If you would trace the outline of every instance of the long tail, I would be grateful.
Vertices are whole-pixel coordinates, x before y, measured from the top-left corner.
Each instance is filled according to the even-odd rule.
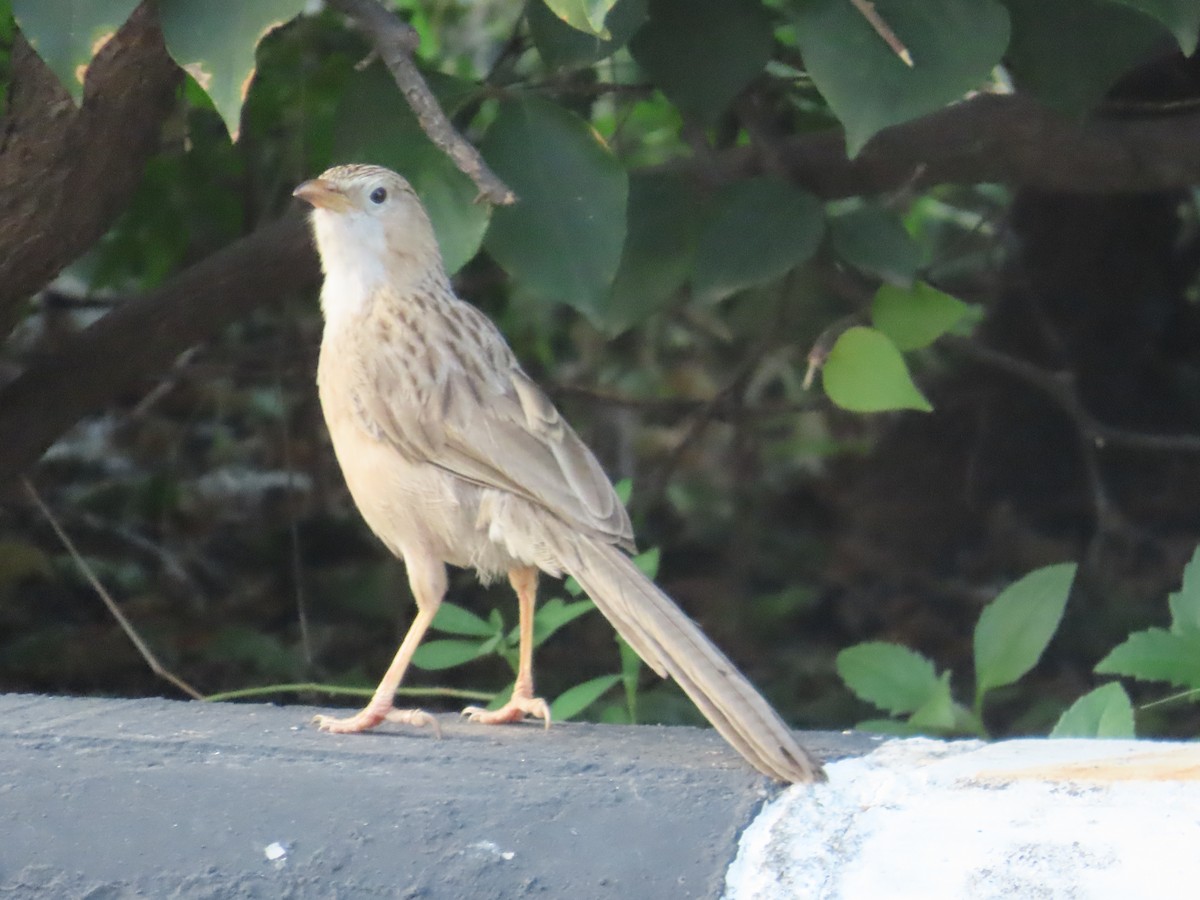
[[[750,764],[766,775],[785,782],[810,782],[826,780],[821,764],[800,745],[772,707],[703,632],[617,548],[578,534],[563,535],[560,531],[553,540],[562,569],[572,574],[616,629],[644,661],[664,677],[671,676],[718,731]]]

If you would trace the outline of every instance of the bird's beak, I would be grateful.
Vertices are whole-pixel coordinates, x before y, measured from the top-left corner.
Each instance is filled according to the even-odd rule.
[[[302,183],[293,191],[293,195],[319,209],[325,209],[335,212],[344,212],[350,209],[352,203],[341,190],[329,182],[320,178],[315,178]]]

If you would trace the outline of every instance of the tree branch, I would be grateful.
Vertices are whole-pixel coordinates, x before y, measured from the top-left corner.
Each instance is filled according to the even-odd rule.
[[[0,393],[0,485],[8,481],[35,462],[56,439],[82,417],[111,404],[123,390],[138,382],[159,377],[179,354],[264,302],[317,286],[320,268],[303,219],[298,215],[290,215],[239,240],[172,278],[159,288],[123,304],[65,342],[57,353],[34,362]]]
[[[7,107],[0,133],[0,333],[7,333],[5,310],[13,310],[98,240],[122,211],[141,178],[147,159],[158,147],[161,125],[174,105],[181,72],[165,50],[152,3],[142,3],[97,54],[88,67],[81,108],[76,109],[64,87],[19,32],[15,37],[11,57],[12,73]]]
[[[516,196],[489,168],[473,145],[458,133],[443,111],[414,62],[413,56],[419,41],[416,31],[374,0],[328,0],[328,5],[350,17],[358,29],[364,33],[392,75],[427,136],[475,183],[483,197],[498,205],[508,205],[516,202]]]
[[[877,134],[854,160],[847,159],[841,129],[793,137],[775,146],[791,181],[825,198],[885,193],[902,187],[916,191],[940,183],[998,182],[1052,191],[1090,193],[1150,192],[1182,189],[1200,183],[1200,109],[1168,115],[1117,118],[1097,116],[1081,122],[1050,110],[1023,96],[986,94],[975,97],[913,121],[891,127]],[[768,162],[757,148],[743,146],[717,153],[703,160],[683,159],[664,164],[662,168],[696,174],[721,184],[768,171]]]

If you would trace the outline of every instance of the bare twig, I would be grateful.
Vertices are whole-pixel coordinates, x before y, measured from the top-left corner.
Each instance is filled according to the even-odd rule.
[[[849,0],[863,16],[876,32],[893,51],[902,62],[910,68],[914,67],[914,61],[908,49],[900,40],[892,29],[876,10],[874,3],[869,0]]]
[[[141,638],[79,552],[72,541],[27,477],[21,479],[28,495],[46,519],[65,548],[147,664],[154,673],[194,699],[203,700],[203,696],[186,682],[165,668]]]
[[[426,134],[479,188],[481,196],[498,205],[508,205],[516,202],[516,195],[490,169],[475,148],[452,125],[415,64],[413,57],[419,43],[419,37],[414,29],[374,0],[329,0],[329,6],[349,16],[357,28],[366,35],[400,88]]]
[[[288,215],[233,243],[177,275],[147,294],[128,300],[80,332],[65,339],[57,352],[32,361],[18,377],[0,389],[0,483],[16,477],[81,417],[106,406],[121,394],[148,379],[160,377],[186,348],[203,341],[252,308],[319,283],[319,267],[305,221],[298,215]]]
[[[1053,371],[966,338],[945,335],[939,343],[952,347],[974,361],[1004,372],[1022,381],[1048,398],[1064,413],[1076,431],[1097,527],[1092,547],[1100,547],[1102,536],[1127,526],[1107,486],[1100,463],[1099,453],[1109,446],[1121,446],[1134,449],[1175,452],[1200,452],[1200,436],[1143,433],[1108,425],[1099,421],[1085,406],[1078,392],[1074,373],[1067,371]]]
[[[1112,445],[1134,449],[1173,452],[1200,452],[1200,436],[1189,434],[1161,434],[1140,432],[1109,425],[1099,421],[1084,405],[1077,391],[1074,378],[1070,373],[1051,371],[1028,361],[980,344],[970,339],[949,335],[941,338],[941,343],[957,350],[974,360],[1010,374],[1043,393],[1064,411],[1091,445],[1099,449]]]

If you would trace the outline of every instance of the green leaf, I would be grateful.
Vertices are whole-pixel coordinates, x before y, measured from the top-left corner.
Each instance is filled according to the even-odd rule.
[[[642,573],[648,578],[652,580],[656,578],[658,573],[661,554],[661,548],[655,547],[636,555],[633,559],[633,562]]]
[[[713,123],[748,83],[762,72],[771,55],[773,37],[770,18],[758,0],[650,0],[648,21],[631,40],[630,49],[636,61],[676,106],[707,124]]]
[[[628,506],[632,493],[633,482],[631,478],[626,477],[621,479],[614,484],[614,490],[623,506]]]
[[[836,668],[839,675],[851,690],[860,698],[894,714],[913,712],[942,693],[943,683],[937,676],[932,662],[909,648],[885,642],[867,642],[842,650],[836,658]]]
[[[1189,562],[1184,569],[1181,588],[1177,593],[1173,593],[1169,596],[1168,603],[1171,615],[1171,631],[1176,634],[1200,634],[1200,546],[1198,546]]]
[[[115,33],[139,4],[139,0],[13,0],[11,7],[15,21],[30,44],[52,71],[77,103],[81,102],[87,69],[94,55]]]
[[[654,314],[676,295],[691,272],[699,228],[699,202],[693,186],[682,177],[665,174],[635,174],[630,177],[626,237],[619,266],[608,303],[601,313],[610,333],[618,333]]]
[[[1006,57],[1006,64],[1018,88],[1033,95],[1048,105],[1068,113],[1082,114],[1095,106],[1119,77],[1147,57],[1149,53],[1161,44],[1165,34],[1160,24],[1133,9],[1102,0],[1005,0],[1012,19],[1012,38]]]
[[[1189,57],[1196,51],[1200,32],[1200,5],[1193,0],[1110,0],[1138,10],[1158,20],[1169,28],[1176,38],[1184,55]]]
[[[466,636],[491,637],[498,631],[492,624],[473,613],[451,602],[443,602],[439,608],[431,624],[432,628],[448,633]]]
[[[906,66],[849,0],[791,0],[796,34],[809,75],[845,128],[848,154],[855,157],[870,137],[883,128],[927,114],[961,98],[985,83],[1004,53],[1009,41],[1009,22],[1004,6],[992,0],[875,0],[874,8],[912,55],[913,66]]]
[[[929,412],[933,408],[913,383],[906,364],[898,349],[886,335],[872,328],[857,326],[848,329],[840,335],[830,352],[822,371],[822,384],[831,401],[847,410],[863,413],[908,409]]]
[[[885,284],[877,292],[872,303],[871,316],[875,327],[888,336],[901,352],[924,348],[952,329],[968,315],[970,307],[962,301],[923,282],[918,282],[908,289]]]
[[[983,610],[974,632],[974,653],[976,672],[976,706],[986,691],[1015,682],[1035,665],[1055,632],[1063,614],[1077,567],[1074,563],[1063,563],[1034,570],[1008,587]]]
[[[628,182],[626,173],[597,134],[586,122],[554,103],[534,97],[522,97],[503,104],[484,141],[482,151],[488,162],[521,199],[516,205],[496,209],[484,242],[488,250],[513,277],[543,300],[568,303],[602,326],[605,306],[620,259],[624,241]]]
[[[545,6],[553,12],[555,16],[573,28],[586,34],[605,39],[612,37],[605,26],[605,19],[617,0],[544,0]]]
[[[1063,713],[1050,733],[1050,738],[1135,738],[1134,714],[1131,702],[1123,687],[1117,682],[1112,682],[1094,689],[1077,700]]]
[[[567,603],[556,597],[543,604],[536,612],[534,623],[534,647],[539,646],[558,630],[594,608],[594,603],[588,599]]]
[[[744,288],[773,280],[812,257],[820,243],[824,232],[824,218],[821,205],[814,196],[777,178],[757,177],[734,182],[721,190],[714,199],[699,239],[693,265],[693,286],[696,297],[704,302],[720,300]]]
[[[456,640],[436,640],[426,642],[418,647],[412,658],[412,665],[425,670],[443,670],[458,666],[482,656],[491,650],[487,642],[482,643]]]
[[[158,5],[160,22],[167,49],[178,64],[187,71],[210,97],[235,143],[239,135],[241,109],[255,72],[255,54],[258,42],[271,31],[303,12],[308,0],[256,0],[252,3],[218,3],[189,0],[162,0]]]
[[[610,37],[602,38],[595,34],[586,34],[570,26],[554,14],[545,3],[534,2],[528,6],[528,23],[531,36],[540,56],[547,65],[556,69],[569,69],[590,65],[611,55],[624,46],[646,19],[646,0],[617,0],[603,21]]]
[[[595,678],[572,687],[557,697],[551,704],[551,719],[557,721],[566,721],[577,715],[597,700],[621,679],[619,675],[607,675]]]
[[[920,729],[938,732],[947,732],[955,729],[958,717],[950,688],[950,672],[945,672],[938,680],[937,687],[923,703],[909,717],[910,724]]]
[[[910,286],[921,263],[922,250],[905,229],[900,215],[877,204],[859,203],[854,209],[828,218],[832,245],[841,258],[859,270],[893,284]]]
[[[1126,641],[1114,648],[1094,669],[1095,673],[1122,675],[1148,681],[1164,681],[1187,688],[1200,688],[1200,633],[1190,632],[1175,634],[1160,628],[1153,628],[1130,634]]]
[[[454,273],[478,252],[490,220],[491,206],[476,201],[478,188],[446,155],[429,140],[390,75],[380,64],[350,76],[340,97],[336,120],[334,154],[341,160],[378,163],[398,171],[410,181],[429,213],[448,273]],[[432,87],[447,108],[465,94],[463,83],[441,76],[430,78]]]

